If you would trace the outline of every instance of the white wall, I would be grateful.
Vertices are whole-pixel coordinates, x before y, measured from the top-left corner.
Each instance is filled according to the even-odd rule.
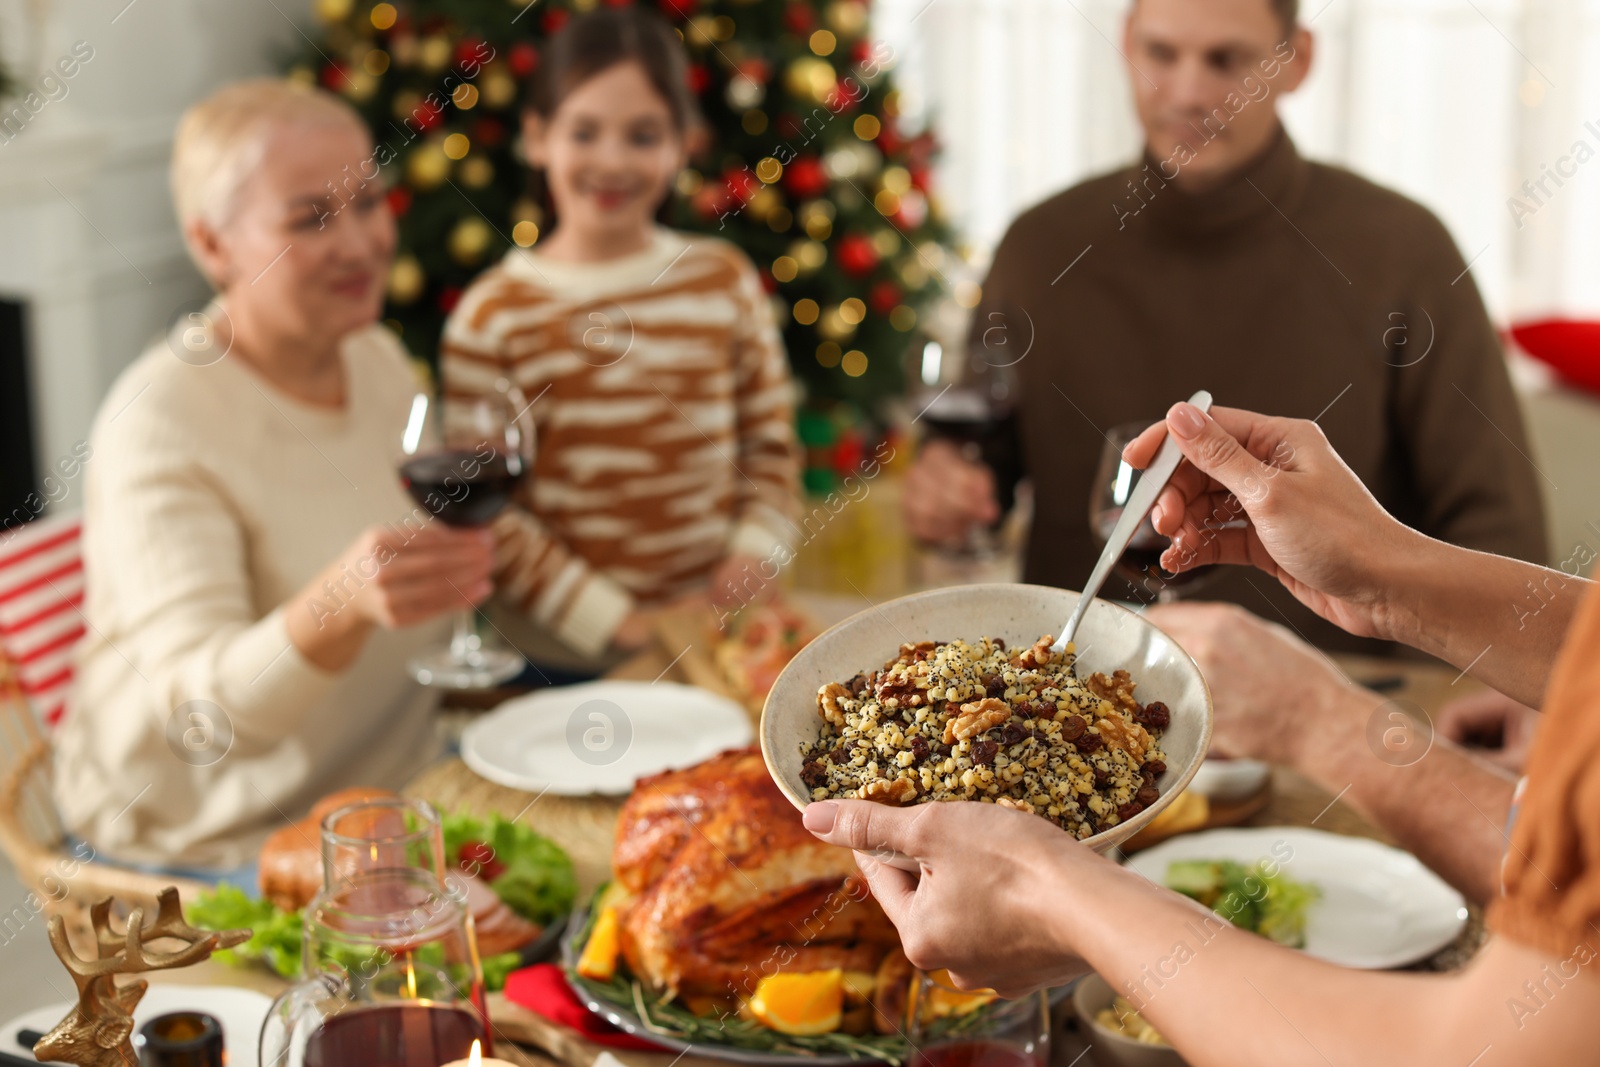
[[[204,295],[205,287],[183,254],[165,185],[172,132],[183,109],[218,85],[235,78],[274,71],[274,58],[300,39],[285,15],[308,20],[305,0],[14,0],[0,0],[0,54],[24,94],[81,42],[94,53],[64,85],[31,117],[19,133],[0,131],[0,294],[30,301],[36,443],[41,476],[83,439],[100,399],[118,372],[140,352],[179,308]],[[1,121],[19,102],[14,96],[0,110]]]

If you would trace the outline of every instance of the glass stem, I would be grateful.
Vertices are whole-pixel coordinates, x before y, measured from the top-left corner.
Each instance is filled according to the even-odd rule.
[[[452,657],[458,661],[467,662],[479,648],[480,642],[476,627],[476,612],[471,608],[455,614],[450,647]]]

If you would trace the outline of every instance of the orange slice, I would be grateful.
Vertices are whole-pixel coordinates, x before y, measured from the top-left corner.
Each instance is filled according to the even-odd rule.
[[[748,1010],[758,1021],[769,1028],[788,1035],[809,1036],[833,1032],[839,1028],[842,1018],[844,991],[842,969],[835,968],[827,971],[799,973],[782,973],[762,979],[747,1003]]]
[[[576,971],[584,977],[597,981],[610,981],[615,975],[620,946],[619,941],[618,914],[616,907],[604,907],[576,964]]]

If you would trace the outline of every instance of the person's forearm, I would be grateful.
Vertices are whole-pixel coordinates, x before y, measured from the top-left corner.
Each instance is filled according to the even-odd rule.
[[[1387,624],[1388,636],[1443,659],[1495,689],[1531,706],[1539,706],[1563,639],[1580,601],[1593,584],[1585,579],[1513,559],[1456,547],[1418,535],[1417,550],[1393,559],[1386,580],[1389,605]]]
[[[285,624],[291,642],[305,659],[324,670],[335,672],[342,671],[355,661],[375,628],[375,624],[363,617],[349,601],[331,597],[328,592],[329,584],[350,580],[335,563],[283,604]]]
[[[1304,729],[1293,735],[1293,746],[1279,758],[1354,808],[1475,903],[1483,904],[1498,892],[1500,863],[1506,843],[1504,830],[1516,780],[1506,772],[1476,758],[1414,718],[1399,704],[1353,685],[1348,690],[1329,694],[1315,707],[1300,709]]]
[[[1454,978],[1345,970],[1232,927],[1198,905],[1111,863],[1095,864],[1090,872],[1081,861],[1059,877],[1063,897],[1051,911],[1056,929],[1069,922],[1072,933],[1056,935],[1080,955],[1196,1067],[1283,1067],[1301,1064],[1469,1062],[1477,1047],[1458,1060],[1444,1057],[1478,1036],[1432,1024],[1449,1016]]]

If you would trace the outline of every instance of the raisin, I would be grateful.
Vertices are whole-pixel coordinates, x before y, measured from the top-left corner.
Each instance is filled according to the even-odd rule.
[[[1081,754],[1087,754],[1099,751],[1103,745],[1103,739],[1097,734],[1085,730],[1074,742]]]
[[[1008,746],[1018,744],[1031,735],[1030,731],[1019,723],[1013,722],[1008,722],[1001,728],[1001,738],[1003,743]]]
[[[1164,761],[1158,759],[1149,761],[1143,765],[1142,771],[1157,777],[1165,773],[1167,767]]]
[[[1137,800],[1135,800],[1121,806],[1117,810],[1117,814],[1120,820],[1124,822],[1132,818],[1144,810],[1144,805]]]
[[[828,758],[832,761],[835,766],[842,766],[848,763],[851,757],[842,745],[835,748],[828,753]]]
[[[827,783],[828,777],[826,771],[819,762],[813,760],[805,763],[802,768],[800,776],[803,783],[811,788],[824,787]]]
[[[926,739],[920,735],[911,738],[911,750],[915,761],[921,763],[927,759],[931,751],[930,745]]]
[[[995,648],[1002,651],[1006,649],[1006,644],[1003,639],[996,637],[991,639]]]
[[[1159,798],[1159,790],[1152,785],[1146,785],[1137,791],[1135,798],[1141,804],[1147,806],[1152,804]]]
[[[1109,773],[1097,767],[1092,769],[1092,773],[1096,786],[1104,787],[1110,781],[1110,777]]]
[[[1064,740],[1071,742],[1076,741],[1084,734],[1087,728],[1087,723],[1082,717],[1075,715],[1068,715],[1061,723],[1062,736]]]
[[[999,699],[1003,697],[1006,686],[1004,680],[997,676],[987,676],[983,681],[986,697]]]
[[[941,742],[935,742],[932,746],[933,753],[941,760],[949,757],[953,751],[953,747]]]
[[[862,697],[869,687],[870,683],[867,675],[863,672],[856,675],[849,684],[849,686],[854,696],[858,698]]]
[[[996,742],[988,740],[978,740],[972,744],[972,757],[975,764],[979,766],[991,766],[999,746]]]
[[[1151,729],[1164,730],[1170,723],[1170,711],[1164,703],[1155,701],[1142,707],[1137,707],[1133,715],[1135,721]]]

